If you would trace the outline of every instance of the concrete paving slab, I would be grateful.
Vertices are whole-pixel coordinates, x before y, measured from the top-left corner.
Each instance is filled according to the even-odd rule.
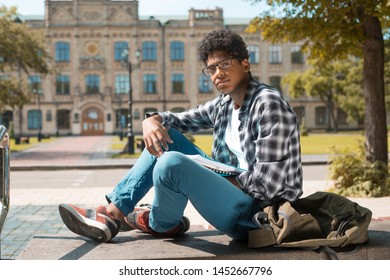
[[[100,244],[74,234],[60,235],[47,235],[35,236],[23,252],[18,256],[16,260],[131,260],[142,259],[146,260],[155,259],[189,259],[193,260],[200,259],[233,259],[238,260],[242,259],[263,260],[312,260],[327,259],[327,255],[308,250],[298,249],[290,249],[270,247],[255,249],[249,249],[246,242],[238,242],[214,230],[205,230],[200,227],[194,227],[185,235],[176,239],[156,238],[138,231],[122,232],[109,243]],[[390,220],[373,220],[369,229],[369,243],[352,248],[337,250],[339,258],[343,260],[379,260],[390,259]]]

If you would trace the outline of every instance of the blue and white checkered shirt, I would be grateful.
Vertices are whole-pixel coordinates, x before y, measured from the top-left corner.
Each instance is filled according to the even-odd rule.
[[[302,195],[302,175],[299,130],[296,115],[284,98],[275,89],[251,79],[242,105],[239,114],[240,125],[239,132],[241,147],[249,167],[248,171],[241,174],[236,178],[243,191],[259,200],[264,207],[283,200],[294,201]],[[194,109],[181,113],[163,112],[158,114],[162,117],[163,126],[172,127],[184,132],[196,132],[200,130],[212,128],[214,136],[212,152],[212,157],[218,161],[236,166],[238,165],[237,157],[229,149],[224,141],[226,128],[230,121],[234,103],[230,96],[222,94],[220,96]]]

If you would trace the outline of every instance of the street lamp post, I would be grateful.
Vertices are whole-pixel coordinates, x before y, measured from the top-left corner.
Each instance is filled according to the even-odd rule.
[[[37,107],[38,111],[37,115],[38,121],[38,134],[37,136],[38,142],[41,142],[42,136],[41,129],[42,131],[42,114],[40,108],[40,95],[37,82],[36,84],[35,82],[34,89],[37,100]]]
[[[128,141],[127,145],[128,153],[129,154],[134,154],[134,136],[133,132],[132,115],[132,105],[133,101],[132,96],[132,71],[138,68],[139,67],[139,63],[133,65],[130,61],[129,53],[129,49],[125,49],[122,54],[122,62],[123,66],[127,68],[129,77],[129,91],[128,110],[129,108],[128,115],[127,133]],[[141,52],[138,48],[135,53],[137,61],[138,62],[140,58]]]

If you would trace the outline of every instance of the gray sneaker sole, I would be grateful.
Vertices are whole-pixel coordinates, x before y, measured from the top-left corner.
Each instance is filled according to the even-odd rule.
[[[91,239],[98,242],[108,242],[111,238],[111,233],[109,228],[104,224],[91,219],[85,217],[81,215],[75,210],[71,207],[65,204],[61,204],[59,207],[59,212],[62,219],[64,223],[68,228],[70,230],[74,233]]]

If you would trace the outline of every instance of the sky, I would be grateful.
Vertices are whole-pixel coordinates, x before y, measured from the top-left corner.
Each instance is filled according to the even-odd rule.
[[[219,7],[223,8],[224,17],[251,18],[260,14],[262,5],[258,3],[253,5],[251,0],[139,0],[139,16],[164,15],[188,15],[188,10],[192,8],[197,9],[215,9],[215,7]],[[45,0],[0,0],[0,6],[4,5],[8,7],[13,6],[18,6],[18,12],[22,15],[44,15],[44,6]]]

